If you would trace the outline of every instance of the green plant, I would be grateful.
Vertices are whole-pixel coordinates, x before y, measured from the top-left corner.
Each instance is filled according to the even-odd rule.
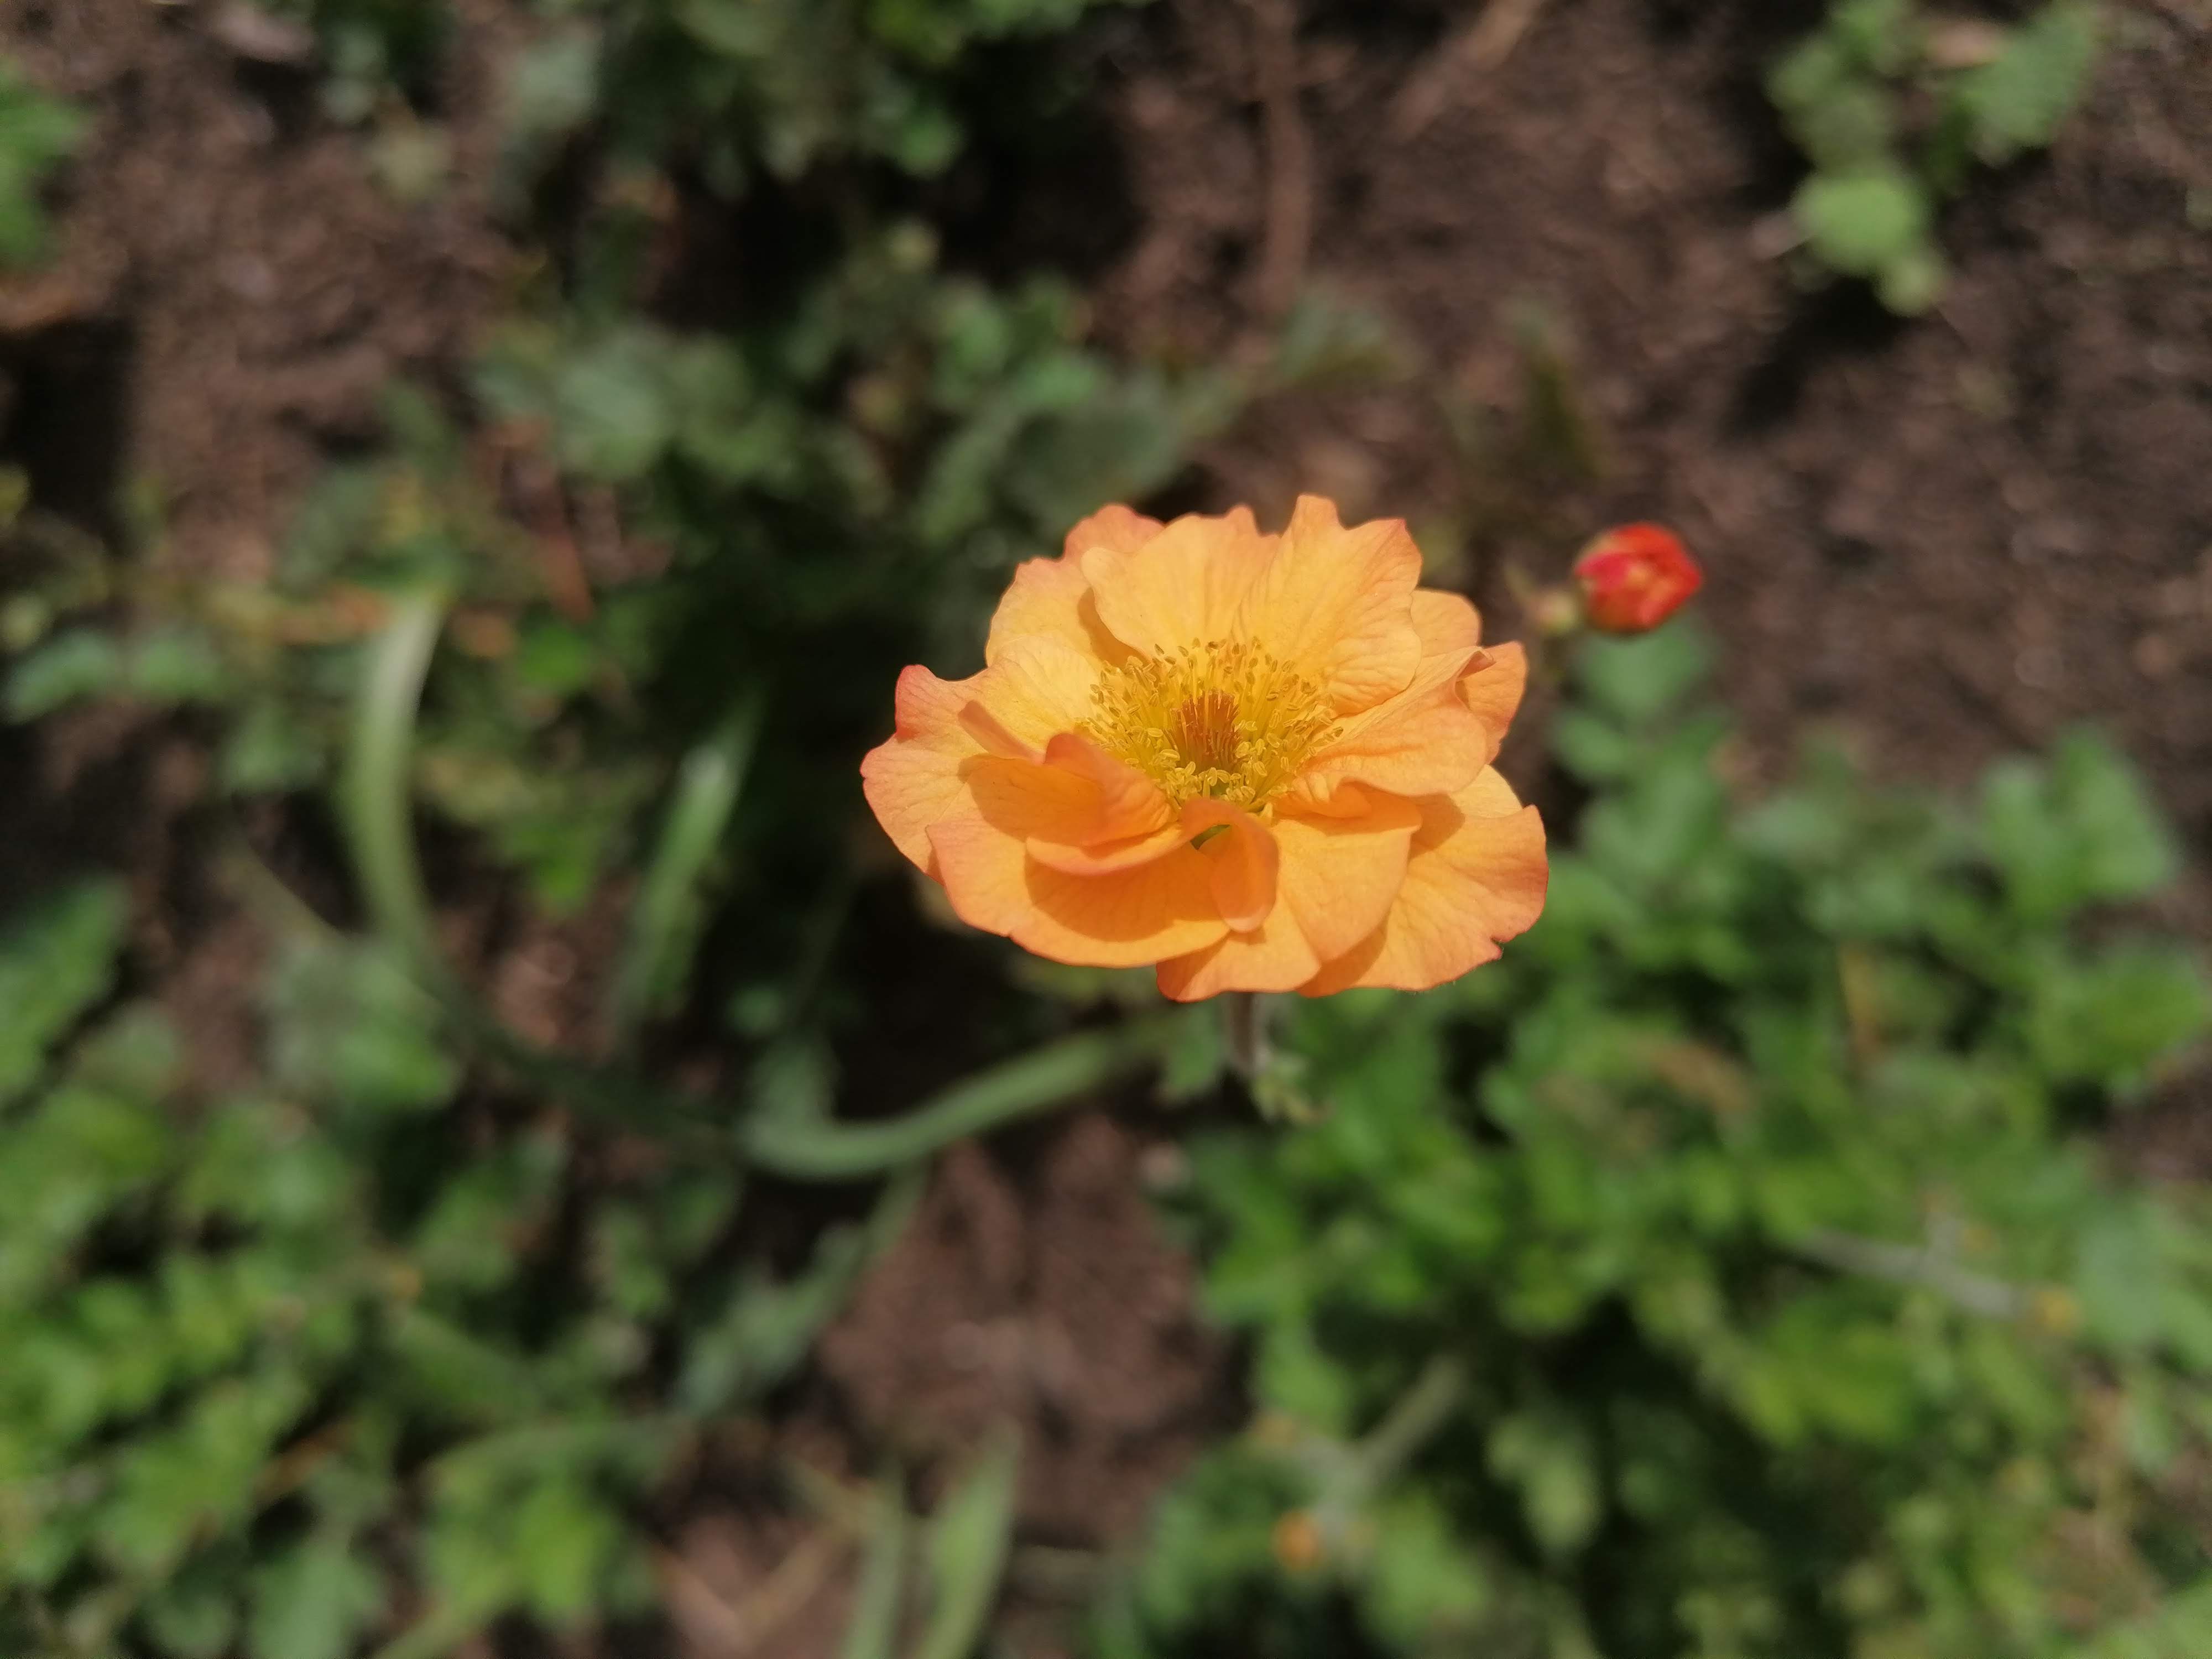
[[[2050,144],[2083,92],[2097,54],[2100,16],[2094,0],[2047,0],[2015,26],[1932,18],[1913,0],[1836,0],[1822,27],[1795,48],[1770,75],[1767,91],[1813,170],[1798,189],[1791,208],[1808,252],[1829,271],[1872,281],[1885,306],[1908,315],[1925,311],[1942,294],[1947,274],[1936,234],[1938,204],[1965,189],[1977,164],[1995,168]]]
[[[40,194],[48,178],[82,143],[88,125],[87,116],[74,106],[43,94],[23,81],[11,64],[0,59],[0,267],[29,264],[44,252],[48,232]]]
[[[1594,792],[1540,925],[1498,963],[1425,997],[1347,995],[1297,1010],[1291,1047],[1327,1119],[1290,1133],[1219,1135],[1197,1144],[1182,1209],[1206,1260],[1211,1307],[1252,1343],[1255,1427],[1206,1461],[1161,1508],[1149,1550],[1097,1620],[1101,1658],[1448,1653],[1614,1659],[2033,1659],[2202,1650],[2212,1636],[2212,1543],[2196,1492],[2212,1426],[2212,1218],[2197,1188],[2152,1188],[2114,1169],[2097,1132],[2203,1048],[2212,1018],[2205,969],[2186,949],[2124,927],[2123,910],[2174,875],[2176,851],[2126,766],[2088,736],[1992,772],[1975,809],[1875,787],[1832,753],[1766,801],[1732,798],[1728,723],[1696,702],[1703,649],[1680,628],[1590,650],[1554,734],[1560,759]]]
[[[65,1656],[428,1656],[509,1615],[565,1628],[635,1615],[653,1597],[647,1511],[730,1417],[759,1409],[903,1215],[921,1162],[940,1146],[1139,1071],[1170,1048],[1204,1072],[1206,1028],[1152,1021],[1068,1033],[1068,1018],[980,974],[961,1043],[981,1057],[1036,1047],[889,1119],[836,1121],[837,1053],[871,1040],[868,964],[842,937],[867,865],[853,766],[883,720],[890,663],[980,641],[978,611],[1006,572],[1103,497],[1157,489],[1255,386],[1328,363],[1335,313],[1309,311],[1275,362],[1231,374],[1121,367],[1084,343],[1080,305],[1048,277],[993,286],[948,265],[902,184],[873,179],[793,242],[737,320],[682,330],[646,314],[665,212],[641,172],[678,179],[734,134],[720,186],[756,204],[788,169],[880,155],[891,128],[840,91],[799,145],[759,100],[857,65],[799,25],[861,28],[860,10],[721,7],[719,27],[775,23],[748,52],[696,39],[706,7],[596,6],[566,126],[518,104],[512,178],[531,185],[552,137],[580,147],[601,205],[485,345],[471,397],[447,403],[394,387],[380,450],[332,471],[301,510],[270,583],[206,582],[46,533],[36,502],[1,526],[43,538],[4,607],[8,717],[30,722],[92,697],[183,711],[216,745],[201,827],[234,843],[233,803],[328,793],[374,938],[334,937],[234,846],[227,884],[261,908],[274,943],[261,1079],[250,1088],[198,1091],[158,1012],[113,994],[130,969],[118,890],[101,884],[19,918],[0,955],[1,1179],[0,1652]],[[556,923],[635,890],[604,994],[556,1052],[507,1030],[442,951],[415,842],[416,803],[465,854],[475,884]],[[876,1578],[879,1622],[855,1626],[856,1659],[914,1613],[929,1659],[972,1649],[1003,1565],[1012,1462],[998,1451],[919,1530],[901,1518]],[[1079,6],[873,7],[865,25],[933,106],[960,107],[963,46],[1078,11]],[[750,1245],[744,1193],[757,1172],[793,1181],[888,1181],[869,1220],[831,1227],[775,1270]],[[368,28],[377,47],[330,58],[366,112],[391,70],[440,50],[434,6],[304,6],[336,42]],[[659,1063],[677,1018],[720,1045],[723,1086],[708,1096],[670,1086]]]

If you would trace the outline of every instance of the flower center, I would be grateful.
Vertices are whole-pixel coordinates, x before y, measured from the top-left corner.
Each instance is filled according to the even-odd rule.
[[[1203,795],[1257,810],[1292,783],[1311,755],[1334,735],[1337,728],[1318,687],[1258,647],[1247,642],[1217,641],[1182,648],[1169,656],[1134,658],[1104,672],[1094,692],[1095,713],[1080,729],[1109,753],[1147,775],[1176,805]]]

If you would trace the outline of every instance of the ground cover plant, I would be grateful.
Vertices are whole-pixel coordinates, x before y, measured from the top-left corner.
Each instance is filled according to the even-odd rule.
[[[1793,198],[1792,213],[1811,258],[1834,272],[1873,282],[1884,306],[1909,315],[1924,311],[1940,299],[1947,278],[1936,227],[1941,204],[1965,190],[1976,167],[1999,167],[2050,144],[2081,94],[2095,57],[2101,17],[2089,0],[2051,0],[2015,23],[1935,18],[1909,0],[1838,0],[1820,28],[1791,50],[1768,77],[1769,94],[1813,169]]]
[[[1030,270],[1027,204],[1092,166],[1064,31],[1136,14],[1070,0],[817,5],[812,0],[592,0],[513,9],[485,210],[514,246],[492,322],[465,358],[394,378],[285,520],[269,570],[173,557],[160,477],[77,511],[19,404],[0,413],[0,625],[10,785],[120,725],[205,759],[160,818],[184,869],[9,855],[0,975],[0,1654],[278,1658],[685,1650],[665,1612],[687,1566],[673,1526],[812,1384],[811,1345],[907,1226],[939,1147],[1079,1097],[1182,1101],[1191,1165],[1174,1200],[1227,1328],[1249,1339],[1257,1421],[1177,1488],[1129,1559],[1022,1531],[1023,1480],[1053,1425],[929,1448],[854,1425],[842,1479],[781,1465],[775,1495],[860,1564],[809,1638],[771,1625],[754,1650],[910,1659],[1030,1650],[994,1613],[1029,1557],[1094,1652],[1914,1656],[1963,1651],[2117,1658],[2201,1646],[2202,1226],[2193,1188],[2154,1193],[2106,1169],[2092,1139],[2202,1040],[2202,978],[2166,944],[2113,942],[2172,854],[2119,762],[2087,741],[2000,775],[1978,816],[1818,770],[1772,803],[1738,807],[1682,641],[1600,657],[1547,744],[1595,795],[1527,958],[1419,1000],[1346,998],[1285,1020],[1273,1063],[1234,1083],[1209,1008],[1184,1018],[1109,973],[1042,971],[926,920],[858,787],[902,664],[976,668],[992,598],[1103,501],[1189,505],[1192,456],[1260,404],[1403,364],[1368,317],[1312,294],[1227,352],[1112,349],[1079,274]],[[467,137],[453,53],[485,13],[402,0],[275,0],[263,7],[161,8],[165,27],[222,32],[283,149],[333,123],[416,225],[432,224]],[[65,242],[73,174],[100,123],[0,76],[0,266]],[[255,918],[252,1053],[212,1077],[161,943],[171,910]],[[1830,78],[1863,102],[1989,78],[1876,44]],[[0,387],[45,396],[83,334],[77,320],[0,349]],[[1902,10],[1840,8],[1820,41],[1927,40]],[[1572,540],[1554,506],[1529,568],[1563,575]],[[1997,66],[2070,8],[1979,46]],[[514,994],[537,959],[569,964],[556,993]],[[1581,421],[1566,352],[1537,377]],[[1869,160],[1803,141],[1823,178]]]
[[[1496,966],[1427,996],[1348,995],[1299,1009],[1291,1047],[1325,1120],[1293,1132],[1200,1139],[1182,1199],[1218,1316],[1250,1334],[1256,1421],[1164,1503],[1148,1553],[1098,1620],[1100,1655],[1297,1655],[2075,1656],[2195,1652],[2212,1636],[2203,1468],[2212,1234],[2197,1189],[2151,1190],[2112,1168],[2097,1131],[2148,1097],[2212,1034],[2212,987],[2188,947],[2090,918],[2154,893],[2176,873],[2176,848],[2123,761],[2090,734],[1996,769],[1970,802],[1874,787],[1841,755],[1816,750],[1780,793],[1741,799],[1725,775],[1729,721],[1701,696],[1704,647],[1690,632],[1593,647],[1553,735],[1561,761],[1591,789],[1574,853],[1556,857],[1546,921]]]

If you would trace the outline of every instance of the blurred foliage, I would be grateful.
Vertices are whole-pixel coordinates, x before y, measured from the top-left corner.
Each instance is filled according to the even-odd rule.
[[[85,137],[88,121],[81,111],[27,84],[8,61],[0,58],[0,268],[32,264],[45,251],[48,232],[41,196],[45,183],[54,169],[74,153]]]
[[[1891,310],[1916,315],[1936,302],[1948,278],[1936,231],[1939,205],[1966,187],[1977,166],[1998,168],[2049,144],[2084,92],[2099,51],[2100,12],[2094,0],[2046,0],[2020,21],[2003,25],[1929,12],[1914,0],[1835,0],[1822,27],[1791,51],[1768,77],[1768,93],[1812,167],[1792,205],[1808,255],[1831,272],[1869,280]]]
[[[0,1644],[38,1659],[429,1659],[498,1620],[568,1632],[645,1613],[655,1597],[655,1510],[793,1371],[912,1199],[909,1170],[862,1218],[767,1251],[744,1156],[822,1132],[895,962],[846,923],[868,877],[902,878],[860,810],[854,764],[884,731],[898,665],[969,670],[1006,574],[1103,501],[1156,495],[1257,394],[1389,370],[1403,355],[1373,319],[1310,297],[1262,355],[1218,366],[1123,362],[1097,349],[1071,279],[988,269],[1032,155],[1075,149],[1082,82],[1053,40],[1092,0],[547,0],[502,84],[498,206],[522,247],[506,313],[458,384],[390,389],[382,443],[328,470],[262,583],[179,577],[158,558],[159,512],[133,497],[133,548],[90,548],[0,469],[5,717],[34,722],[93,698],[178,710],[216,755],[200,825],[273,938],[252,1081],[198,1079],[128,947],[125,891],[100,879],[56,892],[0,924]],[[1254,1336],[1261,1425],[1207,1461],[1164,1511],[1152,1556],[1100,1621],[1102,1653],[1950,1656],[2134,1659],[2207,1599],[2159,1601],[2200,1553],[2179,1498],[2199,1455],[2204,1247],[2191,1202],[2110,1180],[2082,1137],[2203,1027],[2203,981],[2173,950],[2076,926],[2164,879],[2172,851],[2124,769],[2088,741],[1996,775],[1978,816],[1872,792],[1832,762],[1756,811],[1729,805],[1683,639],[1599,653],[1556,744],[1597,794],[1542,928],[1467,985],[1422,999],[1350,997],[1299,1014],[1300,1088],[1335,1114],[1287,1138],[1202,1146],[1189,1205],[1222,1316]],[[629,917],[609,963],[581,962],[571,1056],[514,1039],[405,939],[346,940],[301,910],[239,846],[237,803],[283,799],[289,852],[314,861],[331,813],[356,829],[361,706],[428,594],[444,631],[382,805],[404,828],[419,804],[454,891],[538,922]],[[1012,1440],[993,1440],[917,1522],[901,1474],[801,1494],[866,1550],[849,1659],[956,1659],[976,1647],[1005,1570],[1018,1468]],[[2071,95],[2060,6],[1958,67],[1897,7],[1844,7],[1783,100],[1942,88],[1960,172],[2040,143]],[[264,0],[264,11],[314,28],[331,112],[421,143],[376,149],[394,190],[433,191],[450,12],[431,0]],[[1018,986],[949,936],[931,947],[972,979],[947,1050],[992,1054],[1052,1034],[1127,981],[1030,964]],[[0,259],[37,246],[39,182],[77,139],[77,117],[0,78]],[[1529,429],[1490,451],[1579,478],[1598,456],[1556,349],[1528,328]],[[1067,1090],[1104,1049],[1053,1048],[939,1101],[969,1127]],[[1897,263],[1899,207],[1846,196],[1805,211],[1877,277]],[[712,1051],[720,1095],[672,1127],[654,1063]],[[1222,1063],[1209,1029],[1183,1022],[1169,1052],[1169,1092],[1202,1094]],[[1869,195],[1876,151],[1820,139],[1817,174]],[[890,1120],[814,1169],[872,1173]],[[1906,173],[1928,203],[1953,186],[1935,145]]]
[[[1572,850],[1556,853],[1548,912],[1500,963],[1423,997],[1352,993],[1297,1010],[1291,1046],[1326,1120],[1287,1133],[1236,1133],[1200,1141],[1179,1207],[1205,1260],[1211,1310],[1251,1343],[1255,1425],[1204,1461],[1162,1506],[1143,1560],[1097,1621],[1099,1659],[1482,1655],[1504,1659],[2046,1659],[2211,1651],[2212,1224],[2201,1188],[2152,1188],[2114,1166],[2098,1131],[2148,1097],[2212,1036],[2212,991],[2191,952],[2129,924],[2125,909],[2174,877],[2177,849],[2130,770],[2093,737],[1995,769],[1973,807],[1880,787],[1825,750],[1770,799],[1738,801],[1729,787],[1729,725],[1700,701],[1703,647],[1683,628],[1590,648],[1553,734],[1559,757],[1592,792]]]
[[[756,1402],[796,1364],[871,1255],[902,1222],[914,1187],[896,1182],[865,1225],[834,1227],[783,1277],[729,1250],[744,1184],[736,1159],[690,1159],[580,1130],[567,1115],[484,1087],[468,1088],[428,999],[380,949],[308,931],[289,937],[267,980],[265,1079],[250,1091],[195,1099],[183,1084],[179,1036],[151,1006],[109,1003],[126,908],[118,890],[96,883],[64,892],[19,917],[0,941],[0,1087],[7,1155],[0,1164],[0,1649],[10,1654],[338,1659],[411,1603],[422,1615],[395,1652],[437,1653],[511,1609],[556,1628],[646,1606],[654,1591],[639,1503],[668,1473],[693,1461],[707,1425]]]
[[[207,823],[246,798],[289,797],[313,826],[325,790],[353,839],[371,809],[424,805],[475,884],[556,920],[636,894],[608,970],[586,963],[571,1046],[650,1062],[677,1018],[722,1048],[720,1103],[688,1107],[649,1079],[520,1042],[403,939],[356,943],[331,935],[235,845],[225,877],[273,927],[258,1081],[209,1089],[187,1074],[179,1034],[137,994],[119,889],[94,882],[14,917],[0,955],[0,1653],[67,1659],[143,1653],[183,1659],[428,1659],[511,1615],[557,1632],[643,1614],[658,1596],[648,1506],[793,1370],[912,1201],[913,1173],[895,1171],[872,1214],[768,1255],[746,1229],[744,1124],[768,1124],[788,1160],[816,1139],[844,1179],[912,1164],[941,1139],[1141,1065],[1144,1044],[1080,1038],[948,1092],[927,1115],[836,1138],[837,1054],[866,1040],[874,1012],[843,926],[861,877],[886,866],[863,823],[854,766],[884,730],[898,664],[971,665],[1007,571],[1103,501],[1155,492],[1257,391],[1356,363],[1376,343],[1362,319],[1309,304],[1260,362],[1173,373],[1099,353],[1073,289],[1052,275],[988,280],[949,255],[921,191],[1002,85],[976,85],[974,51],[1070,22],[1081,3],[623,3],[561,7],[507,86],[508,209],[538,250],[463,392],[392,387],[380,447],[331,469],[295,518],[269,582],[182,577],[153,557],[159,514],[133,514],[145,546],[106,550],[52,534],[16,489],[0,522],[21,544],[1,611],[8,719],[34,722],[93,698],[180,710],[216,744]],[[900,1518],[852,1650],[957,1659],[975,1646],[1005,1565],[1014,1452],[996,1444],[921,1526],[888,1477],[878,1507]],[[319,29],[336,113],[384,120],[440,74],[445,9],[396,0],[319,0],[289,9]],[[361,721],[398,622],[429,593],[447,620],[418,723],[397,707],[405,769],[378,803],[360,799]],[[980,980],[960,1048],[999,1054],[1066,1027],[1066,1012]],[[1074,84],[1040,37],[1016,83],[1047,100]],[[744,290],[738,307],[671,302],[708,275]]]

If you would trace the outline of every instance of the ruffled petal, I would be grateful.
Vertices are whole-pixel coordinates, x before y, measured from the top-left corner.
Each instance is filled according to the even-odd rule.
[[[1154,831],[1118,839],[1077,843],[1038,837],[1025,842],[1030,857],[1045,866],[1074,875],[1099,875],[1132,868],[1153,861],[1189,843],[1179,823],[1171,823]]]
[[[1396,797],[1347,787],[1337,793],[1330,816],[1279,817],[1273,828],[1280,854],[1280,899],[1322,960],[1351,951],[1382,925],[1407,875],[1412,839],[1423,817],[1418,804]]]
[[[1330,501],[1311,495],[1300,497],[1288,527],[1245,606],[1242,633],[1316,681],[1340,714],[1364,710],[1408,685],[1423,655],[1423,641],[1413,622],[1412,604],[1419,573],[1421,556],[1401,520],[1380,520],[1346,529]]]
[[[1100,619],[1113,637],[1134,650],[1155,656],[1170,654],[1179,647],[1231,637],[1247,596],[1267,565],[1278,538],[1261,536],[1249,509],[1240,507],[1222,517],[1188,515],[1169,523],[1159,533],[1134,550],[1095,544],[1081,556]]]
[[[1484,659],[1457,682],[1460,696],[1486,730],[1486,744],[1484,764],[1493,763],[1525,691],[1528,667],[1524,649],[1517,643],[1508,643],[1488,648],[1483,654]]]
[[[1062,733],[1051,739],[1045,752],[1048,767],[1084,781],[1091,789],[1089,815],[1050,833],[1030,836],[1027,843],[1030,855],[1048,866],[1071,873],[1096,874],[1132,867],[1159,857],[1187,841],[1169,799],[1148,777],[1109,754],[1080,733]]]
[[[1337,735],[1305,765],[1294,795],[1300,801],[1323,801],[1346,783],[1358,783],[1404,796],[1447,794],[1471,783],[1486,763],[1489,729],[1455,690],[1469,658],[1454,649],[1421,659],[1412,683],[1397,694],[1342,722]]]
[[[968,810],[962,765],[982,751],[960,723],[960,714],[969,700],[969,682],[946,682],[918,665],[904,670],[897,684],[895,736],[868,753],[861,763],[864,794],[879,823],[901,853],[921,869],[930,869],[932,854],[926,828],[936,819]]]
[[[1267,826],[1242,807],[1215,799],[1198,797],[1184,804],[1180,829],[1193,839],[1211,830],[1220,832],[1209,837],[1200,851],[1212,869],[1212,891],[1219,913],[1234,932],[1249,933],[1260,928],[1277,903],[1279,853]]]
[[[1060,558],[1030,560],[1018,566],[992,619],[984,658],[988,665],[1012,641],[1024,637],[1054,636],[1081,651],[1111,663],[1127,653],[1099,620],[1081,564],[1082,555],[1095,545],[1133,551],[1160,532],[1161,523],[1116,504],[1102,509],[1069,531]]]
[[[1102,841],[1146,834],[1173,823],[1176,812],[1165,795],[1147,775],[1108,753],[1086,736],[1073,732],[1056,735],[1046,744],[1046,763],[1089,780],[1100,790],[1098,820],[1091,839]]]
[[[972,814],[941,818],[929,824],[927,834],[933,853],[932,872],[943,887],[954,913],[965,923],[992,933],[1009,935],[1028,918],[1033,908],[1027,880],[1028,859],[1023,838]]]
[[[1509,785],[1493,770],[1488,770],[1455,795],[1421,800],[1422,823],[1413,837],[1404,881],[1383,924],[1349,952],[1329,962],[1302,990],[1309,995],[1328,994],[1358,985],[1419,991],[1455,978],[1500,954],[1498,942],[1524,932],[1541,913],[1548,876],[1543,828],[1534,807],[1520,807]]]
[[[1255,932],[1233,933],[1206,950],[1160,962],[1157,970],[1158,987],[1164,995],[1179,1001],[1194,1001],[1228,991],[1275,992],[1296,989],[1312,977],[1320,959],[1292,917],[1279,907]]]
[[[1092,839],[1099,820],[1100,797],[1097,785],[1081,775],[1059,768],[992,755],[969,759],[962,769],[965,802],[953,816],[973,816],[1024,842],[1034,839],[1080,845]]]
[[[1133,552],[1158,535],[1164,526],[1162,522],[1119,503],[1108,505],[1077,524],[1064,538],[1062,559],[1079,565],[1083,556],[1094,547],[1103,547],[1123,552]]]
[[[963,709],[963,724],[980,745],[994,753],[1018,752],[1023,757],[1041,762],[1052,738],[1070,732],[1092,712],[1092,691],[1103,670],[1099,660],[1054,637],[1031,637],[1012,642],[991,665],[965,683],[974,710]],[[1003,741],[1018,745],[1013,751],[1000,746]]]
[[[1474,605],[1462,595],[1447,591],[1420,588],[1412,595],[1411,620],[1421,641],[1424,657],[1456,651],[1465,657],[1481,644],[1481,620]]]
[[[1011,935],[1018,945],[1051,959],[1076,965],[1117,968],[1146,965],[1206,948],[1227,935],[1228,928],[1213,905],[1212,869],[1206,858],[1186,846],[1152,862],[1121,872],[1094,877],[1072,875],[1030,861],[1026,882],[1033,909]]]
[[[1139,966],[1206,947],[1228,933],[1212,898],[1213,866],[1179,837],[1162,854],[1138,866],[1101,874],[1070,873],[1030,856],[1024,837],[1042,826],[1065,831],[1070,814],[1096,807],[1092,786],[1056,769],[988,758],[971,763],[969,783],[977,810],[932,823],[927,830],[937,872],[956,915],[972,927],[1010,937],[1025,948],[1064,963],[1106,967]]]

